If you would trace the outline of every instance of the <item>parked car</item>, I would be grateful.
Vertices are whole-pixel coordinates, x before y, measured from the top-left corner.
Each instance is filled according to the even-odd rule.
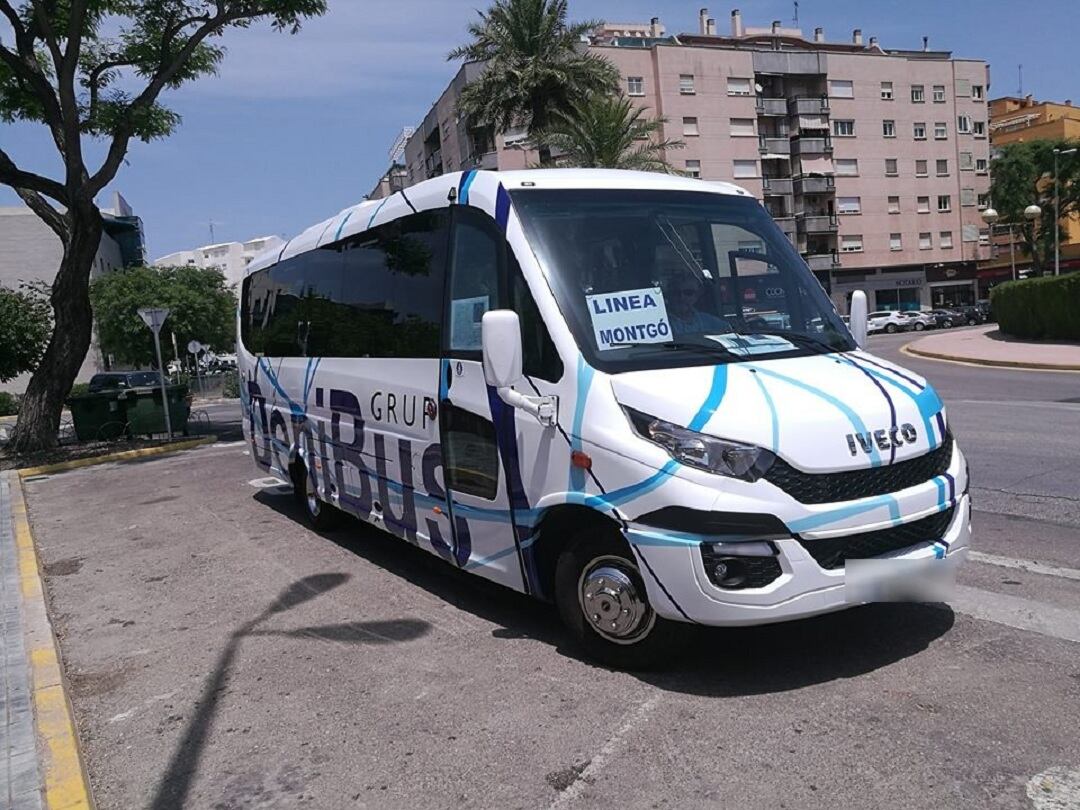
[[[157,371],[128,371],[126,372],[108,372],[95,374],[91,379],[88,385],[88,393],[94,393],[107,390],[126,389],[160,385],[160,378]]]
[[[991,322],[995,321],[991,307],[991,302],[987,299],[976,301],[976,307],[981,313],[983,318],[983,322]]]
[[[959,322],[959,315],[952,310],[946,309],[936,309],[930,311],[930,315],[934,318],[937,328],[950,328]]]
[[[868,333],[882,332],[883,331],[891,334],[900,331],[906,331],[912,328],[912,325],[904,314],[897,311],[878,311],[869,313],[867,324]]]
[[[970,325],[977,325],[985,322],[985,318],[983,313],[977,306],[960,306],[953,309],[959,315],[959,320],[955,322],[955,326],[963,324]]]
[[[936,320],[929,312],[913,311],[902,313],[907,319],[911,329],[915,331],[922,331],[929,328],[935,328],[937,324]]]

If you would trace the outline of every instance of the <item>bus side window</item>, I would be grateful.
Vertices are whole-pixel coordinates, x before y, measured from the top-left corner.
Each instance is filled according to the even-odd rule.
[[[507,253],[507,264],[510,300],[507,306],[519,314],[523,347],[523,370],[526,375],[533,376],[552,382],[557,382],[563,375],[563,364],[526,282],[516,259],[508,246]]]
[[[499,296],[498,282],[500,246],[490,228],[471,211],[459,209],[453,233],[452,268],[449,309],[449,348],[452,353],[481,351],[481,324],[484,313],[497,307]]]

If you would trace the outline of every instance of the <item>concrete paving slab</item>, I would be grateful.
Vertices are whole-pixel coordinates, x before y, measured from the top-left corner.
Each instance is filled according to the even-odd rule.
[[[1080,343],[1067,341],[1032,341],[1013,338],[1000,332],[996,324],[988,324],[968,329],[940,330],[916,340],[905,347],[906,351],[923,357],[1006,367],[1068,371],[1080,371]]]

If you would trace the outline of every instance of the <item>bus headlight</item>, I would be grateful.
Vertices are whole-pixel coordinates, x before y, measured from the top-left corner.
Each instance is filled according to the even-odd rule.
[[[661,446],[676,460],[684,464],[718,474],[750,482],[757,481],[769,470],[775,458],[773,453],[765,449],[755,446],[709,436],[659,419],[632,409],[624,407],[634,430],[643,438]]]

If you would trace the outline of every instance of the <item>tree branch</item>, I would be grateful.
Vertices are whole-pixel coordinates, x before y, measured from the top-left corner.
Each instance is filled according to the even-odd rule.
[[[37,63],[32,43],[25,31],[21,34],[15,33],[19,51],[18,55],[0,43],[0,58],[12,71],[18,79],[28,84],[37,98],[42,104],[44,111],[44,122],[49,128],[59,151],[64,154],[64,134],[61,126],[62,116],[59,101],[52,86]],[[6,0],[0,0],[0,4],[6,5]]]
[[[63,185],[55,181],[37,174],[20,170],[7,154],[0,148],[0,183],[13,187],[17,190],[21,188],[46,195],[63,204],[67,204],[68,200],[67,191]]]
[[[70,237],[70,233],[63,215],[50,205],[47,200],[38,193],[32,190],[24,188],[16,188],[15,190],[18,195],[35,214],[61,239],[62,243],[66,246]]]
[[[81,175],[85,174],[82,159],[81,141],[79,127],[79,111],[74,85],[74,64],[68,65],[69,60],[61,50],[59,41],[42,0],[31,0],[36,21],[42,32],[42,37],[52,57],[56,78],[56,91],[59,98],[60,121],[66,146],[64,153],[68,185],[73,188],[82,179]],[[68,52],[71,53],[71,43],[68,43]],[[77,51],[73,62],[77,60]]]

